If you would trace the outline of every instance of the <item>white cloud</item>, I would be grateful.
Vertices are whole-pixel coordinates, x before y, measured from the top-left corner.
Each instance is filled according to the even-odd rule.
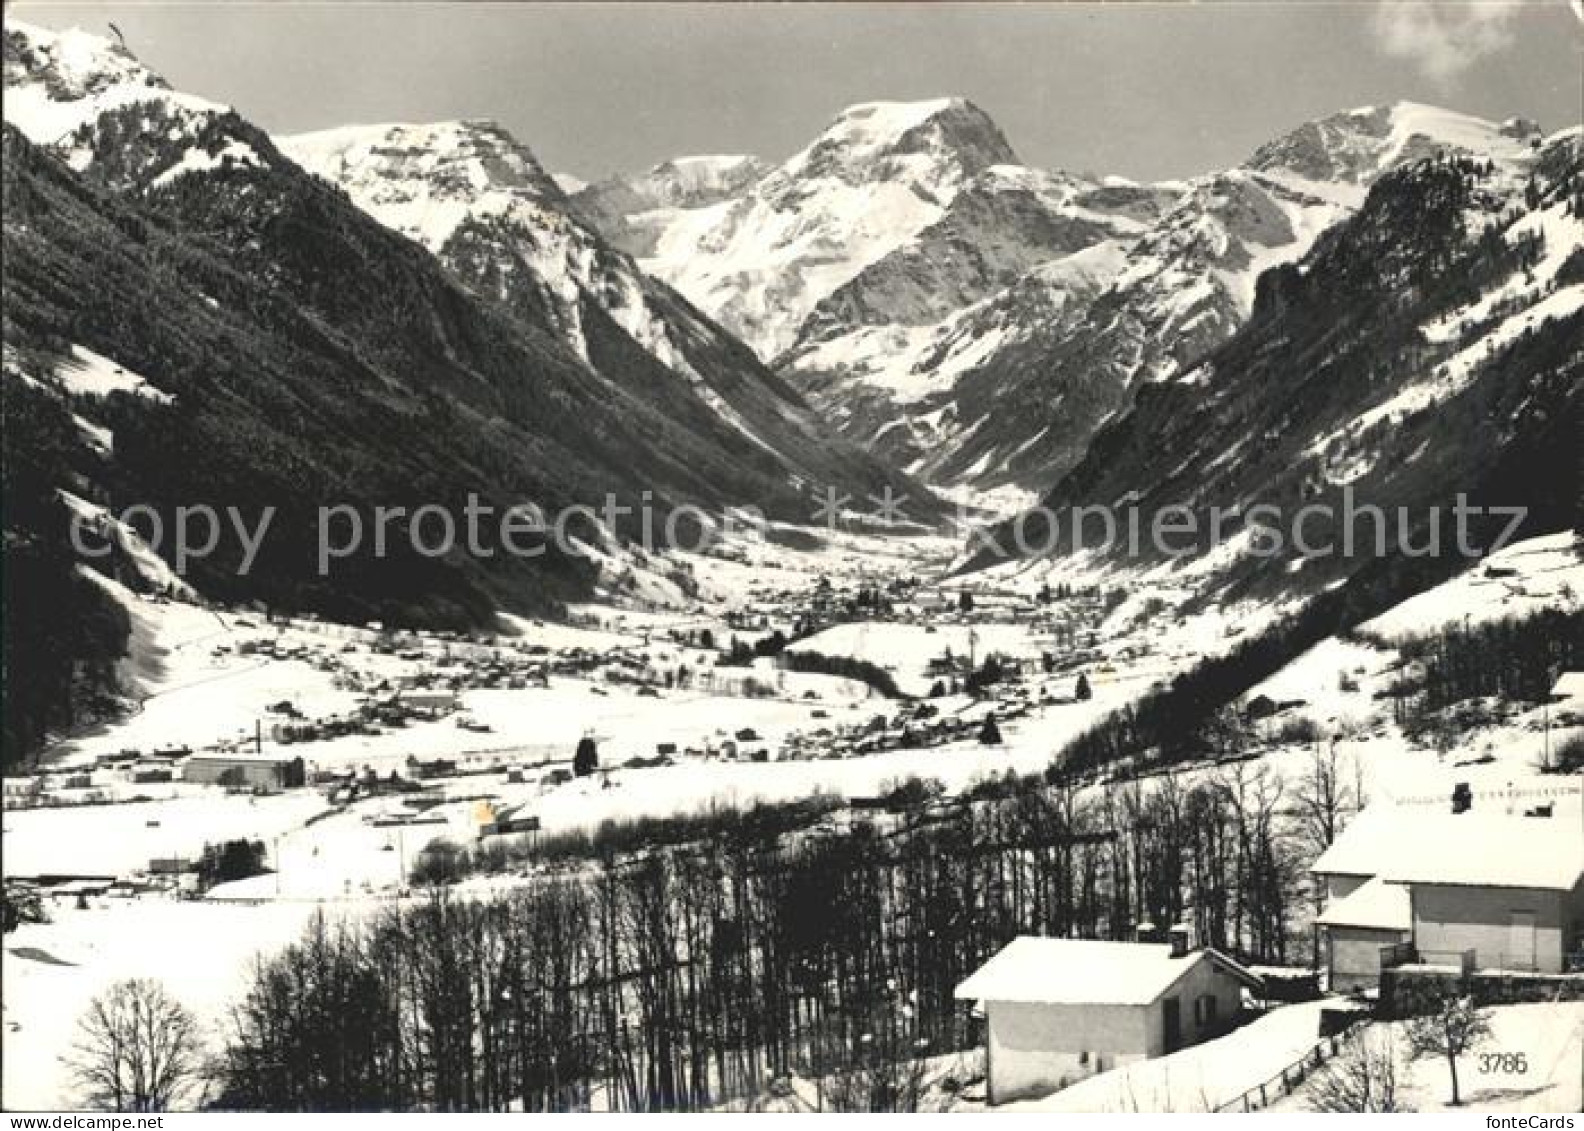
[[[1390,56],[1410,60],[1429,80],[1445,86],[1474,63],[1508,48],[1513,43],[1511,24],[1519,5],[1512,3],[1473,2],[1452,4],[1430,0],[1380,0],[1373,23],[1383,51]],[[1572,0],[1576,11],[1584,0]]]

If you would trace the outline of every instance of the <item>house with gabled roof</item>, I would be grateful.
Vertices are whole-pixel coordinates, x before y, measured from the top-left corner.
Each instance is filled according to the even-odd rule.
[[[1062,939],[1025,936],[1013,940],[954,990],[956,999],[978,1003],[985,1020],[987,1099],[992,1104],[1048,1094],[1096,1073],[1184,1048],[1225,1031],[1234,1024],[1242,1003],[1242,990],[1263,991],[1259,978],[1228,957],[1210,948],[1189,949],[1187,928],[1178,927],[1168,943]]]
[[[1584,946],[1584,822],[1575,811],[1548,816],[1485,812],[1430,811],[1383,806],[1363,812],[1310,868],[1325,888],[1327,904],[1317,921],[1326,940],[1326,958],[1332,989],[1360,989],[1377,983],[1383,962],[1411,962],[1498,971],[1561,973],[1577,963]]]

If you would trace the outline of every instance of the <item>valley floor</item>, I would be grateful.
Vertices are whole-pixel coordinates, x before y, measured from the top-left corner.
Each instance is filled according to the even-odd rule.
[[[817,551],[762,545],[690,561],[701,595],[680,607],[584,606],[570,625],[514,621],[492,642],[411,636],[386,649],[374,632],[118,594],[134,614],[137,640],[127,676],[140,690],[140,707],[121,722],[58,743],[36,778],[49,805],[23,808],[8,791],[3,837],[5,876],[41,882],[51,922],[26,925],[4,938],[4,1106],[14,1109],[69,1105],[71,1025],[94,993],[117,978],[143,974],[167,981],[218,1037],[254,956],[292,940],[315,909],[358,915],[405,896],[424,849],[437,838],[471,846],[495,815],[532,816],[545,836],[624,819],[829,794],[849,802],[877,798],[907,777],[937,778],[949,793],[1005,772],[1037,772],[1084,727],[1270,622],[1281,609],[1252,607],[1178,613],[1172,577],[1130,578],[1039,572],[935,582],[950,546],[839,536]],[[1369,798],[1440,804],[1458,780],[1483,790],[1566,787],[1535,772],[1561,741],[1584,730],[1584,708],[1499,704],[1489,724],[1440,751],[1414,744],[1394,721],[1383,693],[1399,664],[1391,639],[1459,620],[1578,605],[1584,572],[1568,535],[1532,540],[1377,619],[1366,638],[1325,641],[1249,693],[1293,705],[1261,730],[1251,762],[1295,781],[1311,762],[1312,744],[1282,741],[1276,723],[1302,717],[1332,738]],[[887,614],[843,617],[792,647],[866,661],[889,673],[904,693],[927,694],[943,657],[1001,653],[1021,669],[979,702],[954,692],[926,700],[937,712],[899,729],[960,719],[941,741],[900,738],[855,755],[854,736],[893,736],[908,709],[855,679],[781,671],[766,660],[738,670],[714,667],[715,649],[788,627],[828,590],[847,595],[912,576]],[[246,749],[284,717],[270,708],[284,702],[305,720],[345,716],[375,687],[459,678],[457,711],[363,733],[263,748],[266,753],[302,757],[313,786],[253,794],[195,782],[131,780],[122,751]],[[1313,1009],[1283,1009],[1222,1041],[1151,1063],[1125,1079],[1094,1078],[1042,1103],[1054,1110],[1148,1110],[1223,1103],[1249,1076],[1276,1071],[1314,1041]],[[263,841],[269,872],[191,897],[173,890],[78,895],[81,880],[139,877],[156,859],[194,858],[205,844],[241,839]],[[548,686],[468,687],[469,673],[495,661],[549,666]],[[393,792],[336,793],[336,780],[420,774],[422,814]],[[1079,580],[1097,596],[1046,607],[1034,595],[1040,586]],[[598,740],[601,773],[574,779],[571,753],[584,735]],[[993,713],[1003,741],[984,745],[976,730]],[[526,881],[509,873],[464,882],[479,889]],[[696,673],[692,687],[666,686],[681,669]],[[1075,698],[1080,671],[1093,696]]]

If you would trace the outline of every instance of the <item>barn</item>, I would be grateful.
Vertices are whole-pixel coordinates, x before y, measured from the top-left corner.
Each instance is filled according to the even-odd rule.
[[[271,789],[294,788],[304,785],[306,778],[303,759],[240,755],[196,755],[188,759],[182,770],[183,781],[223,785],[232,788]]]

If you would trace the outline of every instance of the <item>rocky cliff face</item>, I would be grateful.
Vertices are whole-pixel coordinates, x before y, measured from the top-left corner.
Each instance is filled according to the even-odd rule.
[[[589,185],[579,185],[569,194],[573,209],[619,248],[638,258],[651,256],[662,233],[685,211],[703,208],[739,196],[770,172],[770,166],[753,156],[689,156],[666,161],[643,174],[630,177],[617,176]]]
[[[1520,120],[1497,125],[1413,103],[1366,108],[1307,123],[1259,148],[1242,166],[1181,182],[1145,186],[1019,167],[998,129],[968,103],[946,102],[853,108],[806,150],[738,194],[695,208],[652,209],[625,218],[645,225],[643,264],[736,328],[850,438],[947,485],[1037,487],[1051,483],[1079,458],[1095,428],[1142,384],[1188,373],[1196,360],[1248,321],[1260,273],[1303,256],[1321,233],[1357,209],[1369,185],[1385,171],[1440,153],[1461,153],[1510,165],[1527,160],[1538,129]],[[857,199],[846,194],[854,184],[872,187]],[[885,196],[878,178],[905,191]]]
[[[821,301],[864,269],[941,219],[960,190],[993,166],[1016,164],[1016,156],[994,122],[976,106],[958,98],[919,103],[870,103],[848,108],[807,147],[771,171],[746,160],[733,167],[734,177],[714,176],[709,194],[655,207],[653,194],[639,194],[640,210],[622,211],[625,227],[613,225],[610,206],[593,217],[608,231],[645,233],[635,246],[644,266],[719,319],[768,361],[792,345],[804,321]]]
[[[331,579],[316,571],[314,517],[318,506],[439,505],[458,512],[471,491],[496,509],[527,501],[549,510],[645,493],[659,511],[686,503],[714,513],[741,504],[805,520],[812,486],[863,494],[891,483],[929,508],[927,493],[826,432],[802,399],[740,344],[567,211],[562,191],[525,149],[490,122],[344,132],[306,153],[348,184],[344,191],[307,172],[269,137],[231,109],[175,92],[106,40],[9,24],[5,32],[7,373],[81,423],[70,493],[96,507],[135,501],[169,509],[195,502],[279,511],[269,554],[244,576],[234,557],[205,560],[190,582],[207,595],[398,623],[480,623],[496,605],[541,610],[589,594],[603,567],[557,550],[527,557],[399,554],[359,560]],[[607,531],[586,524],[578,536],[619,563],[635,524]],[[84,356],[97,359],[104,395],[76,375]]]
[[[1317,238],[1306,255],[1263,274],[1241,327],[1194,362],[1138,386],[1128,405],[1100,427],[1084,454],[1042,500],[1049,514],[1132,496],[1147,524],[1165,507],[1237,509],[1243,516],[1259,505],[1289,520],[1309,506],[1300,544],[1291,526],[1279,523],[1280,552],[1256,553],[1256,540],[1270,544],[1254,523],[1234,521],[1218,548],[1201,539],[1170,567],[1198,580],[1206,596],[1254,586],[1316,592],[1366,568],[1378,555],[1375,527],[1365,520],[1351,554],[1343,517],[1350,508],[1380,507],[1421,546],[1439,529],[1441,561],[1456,560],[1451,512],[1461,494],[1469,505],[1524,509],[1531,533],[1578,524],[1576,433],[1584,378],[1577,342],[1584,331],[1584,162],[1576,128],[1532,145],[1526,130],[1518,148],[1479,157],[1444,149],[1428,159],[1404,158],[1374,178],[1359,206]],[[1498,533],[1501,522],[1475,520],[1474,546]],[[1159,552],[1143,561],[1114,561],[1119,570],[1159,566]],[[1071,549],[1070,530],[1049,543],[1057,554]],[[1385,552],[1405,557],[1394,526]],[[1040,519],[1027,541],[1037,545],[1049,528]],[[1313,148],[1305,146],[1304,167],[1318,169]],[[1441,508],[1439,527],[1429,528],[1431,508]]]
[[[749,465],[779,462],[784,490],[844,484],[869,490],[898,477],[845,441],[831,437],[800,396],[745,348],[660,281],[648,275],[583,218],[526,147],[492,121],[351,128],[280,139],[283,150],[310,171],[337,185],[376,220],[422,244],[471,290],[525,321],[548,324],[576,355],[602,375],[687,427],[728,428],[749,444]],[[657,199],[695,199],[720,187],[707,169],[652,181]]]

